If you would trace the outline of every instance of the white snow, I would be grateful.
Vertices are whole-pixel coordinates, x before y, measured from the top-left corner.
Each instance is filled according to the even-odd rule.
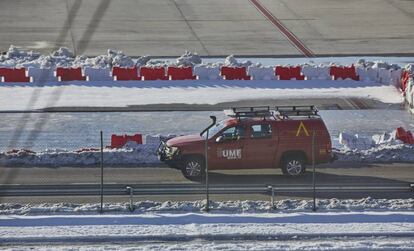
[[[290,213],[294,212],[299,213],[308,212],[312,210],[313,204],[312,200],[286,199],[276,200],[273,210],[269,201],[252,201],[248,200],[242,201],[210,201],[211,213],[231,214],[276,213]],[[317,199],[317,206],[318,212],[352,212],[375,211],[381,212],[386,211],[414,211],[414,199],[376,199],[368,197],[360,199]],[[100,204],[76,204],[72,203],[44,204],[30,204],[2,203],[0,206],[0,215],[36,215],[93,214],[99,209]],[[134,214],[145,214],[149,213],[153,214],[164,213],[187,213],[191,212],[195,213],[203,211],[205,204],[205,200],[198,200],[196,201],[167,201],[163,202],[153,201],[138,201],[134,202]],[[125,213],[129,213],[129,203],[104,203],[104,211],[114,214]]]
[[[0,153],[0,164],[10,166],[47,166],[51,167],[64,166],[94,166],[100,164],[100,151],[87,150],[78,152],[74,151],[68,151],[60,149],[56,150],[52,149],[47,149],[44,151],[38,152],[34,152],[23,150],[11,153]],[[139,165],[148,166],[157,165],[161,164],[156,154],[156,150],[159,144],[146,144],[140,145],[129,142],[122,149],[104,149],[104,161],[106,165],[113,166],[125,165],[128,166],[135,166]]]
[[[252,77],[252,80],[276,80],[275,71],[274,67],[268,66],[270,67],[263,67],[253,66],[249,66],[248,69],[248,75]]]
[[[242,240],[210,241],[204,240],[169,242],[148,241],[140,243],[121,243],[117,242],[102,244],[79,244],[71,243],[69,246],[64,244],[60,245],[56,243],[51,249],[50,245],[38,245],[34,246],[30,244],[26,245],[21,243],[14,245],[6,245],[11,250],[32,250],[36,247],[36,250],[65,250],[69,251],[80,250],[123,250],[127,251],[134,250],[151,250],[155,251],[162,250],[170,251],[185,250],[201,250],[205,251],[214,250],[230,251],[239,250],[270,250],[275,251],[298,250],[302,251],[311,250],[339,250],[343,251],[356,250],[411,250],[414,245],[414,241],[410,238],[372,237],[368,239],[365,237],[356,237],[352,238],[348,237],[338,238],[318,239],[301,239],[293,238],[290,240]]]
[[[264,80],[258,81],[253,80],[247,81],[217,80],[213,81],[205,80],[197,80],[193,81],[124,81],[120,82],[104,81],[92,81],[88,82],[74,81],[69,83],[55,82],[50,82],[39,88],[35,83],[23,84],[0,83],[0,106],[3,111],[11,111],[33,109],[39,109],[51,107],[123,107],[131,105],[158,104],[180,103],[191,104],[213,104],[232,101],[254,99],[324,98],[341,97],[355,97],[376,99],[385,103],[396,104],[403,102],[403,98],[399,91],[392,85],[350,81],[337,81],[321,80],[297,81],[293,80],[285,81],[268,81]],[[36,102],[31,98],[36,93]]]
[[[321,241],[331,241],[323,248],[343,248],[344,242],[335,242],[339,238],[364,238],[366,243],[355,244],[367,248],[374,246],[378,238],[387,238],[386,246],[395,248],[411,246],[414,241],[407,241],[414,236],[414,212],[410,211],[394,212],[367,212],[280,213],[244,214],[208,214],[200,213],[170,214],[166,213],[154,214],[122,215],[107,214],[103,215],[65,215],[43,216],[0,216],[0,244],[17,244],[21,245],[33,243],[42,244],[95,242],[101,245],[107,243],[117,243],[155,241],[162,244],[168,241],[183,242],[183,249],[187,249],[186,244],[190,241],[200,240],[221,241],[232,241],[225,246],[229,250],[241,247],[234,241],[238,240],[248,242],[271,240],[280,248],[287,248],[279,245],[281,241],[295,241],[300,242],[312,240]],[[345,244],[345,248],[350,246]]]
[[[197,53],[193,53],[186,51],[185,53],[178,58],[177,57],[176,64],[179,66],[191,66],[198,65],[202,63],[202,59],[201,58]]]
[[[330,66],[328,65],[315,65],[306,64],[302,65],[302,72],[304,76],[305,76],[307,80],[317,79],[324,80],[329,80],[333,77],[330,76]],[[375,81],[375,79],[372,80]]]
[[[67,203],[53,204],[25,205],[5,203],[0,205],[0,244],[10,247],[17,244],[19,249],[34,248],[38,249],[45,245],[53,245],[54,250],[62,248],[54,245],[71,244],[71,249],[104,247],[122,249],[134,242],[133,248],[175,249],[186,250],[193,248],[213,249],[219,247],[225,250],[231,250],[248,247],[254,250],[261,247],[273,250],[296,250],[333,249],[348,250],[352,248],[409,248],[414,246],[414,199],[396,199],[392,200],[366,198],[358,200],[323,199],[317,201],[318,212],[311,212],[312,202],[307,200],[277,200],[273,210],[269,201],[212,201],[210,213],[202,212],[206,201],[168,201],[164,202],[140,201],[134,203],[135,211],[129,212],[128,203],[104,204],[104,215],[97,214],[100,204],[73,204]],[[93,246],[84,246],[88,243]]]
[[[372,163],[379,162],[414,162],[414,145],[405,144],[396,138],[396,132],[395,130],[390,133],[375,134],[370,137],[362,137],[357,134],[356,135],[352,135],[342,132],[339,136],[339,143],[343,146],[336,153],[341,161],[368,162]]]

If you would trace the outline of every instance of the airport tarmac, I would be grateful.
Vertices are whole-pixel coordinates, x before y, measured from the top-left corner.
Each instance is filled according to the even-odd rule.
[[[102,0],[98,1],[86,0],[2,0],[0,4],[0,51],[6,51],[11,44],[46,53],[65,45],[77,54],[96,55],[105,53],[108,48],[119,49],[132,56],[148,55],[159,56],[177,56],[188,50],[197,52],[203,56],[241,55],[250,56],[311,56],[356,55],[413,55],[414,26],[414,1],[401,0],[334,1],[328,0],[199,0],[161,0],[157,1],[145,0],[140,1],[130,0]]]

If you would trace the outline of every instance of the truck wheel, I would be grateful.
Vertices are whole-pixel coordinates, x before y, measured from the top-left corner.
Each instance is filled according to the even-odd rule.
[[[193,180],[199,180],[203,177],[205,172],[204,161],[201,157],[189,157],[184,160],[184,164],[181,170],[183,175],[188,179]]]
[[[292,177],[298,176],[304,173],[306,169],[305,162],[300,156],[289,156],[285,158],[284,158],[282,162],[282,171],[284,175]]]

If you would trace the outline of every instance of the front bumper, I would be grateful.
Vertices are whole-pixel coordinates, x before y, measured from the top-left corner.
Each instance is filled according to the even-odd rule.
[[[158,159],[171,167],[176,168],[177,164],[180,162],[181,156],[180,152],[179,150],[175,150],[171,147],[168,146],[165,141],[161,140],[160,144],[157,150]]]

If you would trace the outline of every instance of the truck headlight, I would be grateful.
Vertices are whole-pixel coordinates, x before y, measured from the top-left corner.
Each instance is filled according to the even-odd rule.
[[[179,151],[180,151],[178,147],[171,147],[171,154],[174,155],[179,153]]]

